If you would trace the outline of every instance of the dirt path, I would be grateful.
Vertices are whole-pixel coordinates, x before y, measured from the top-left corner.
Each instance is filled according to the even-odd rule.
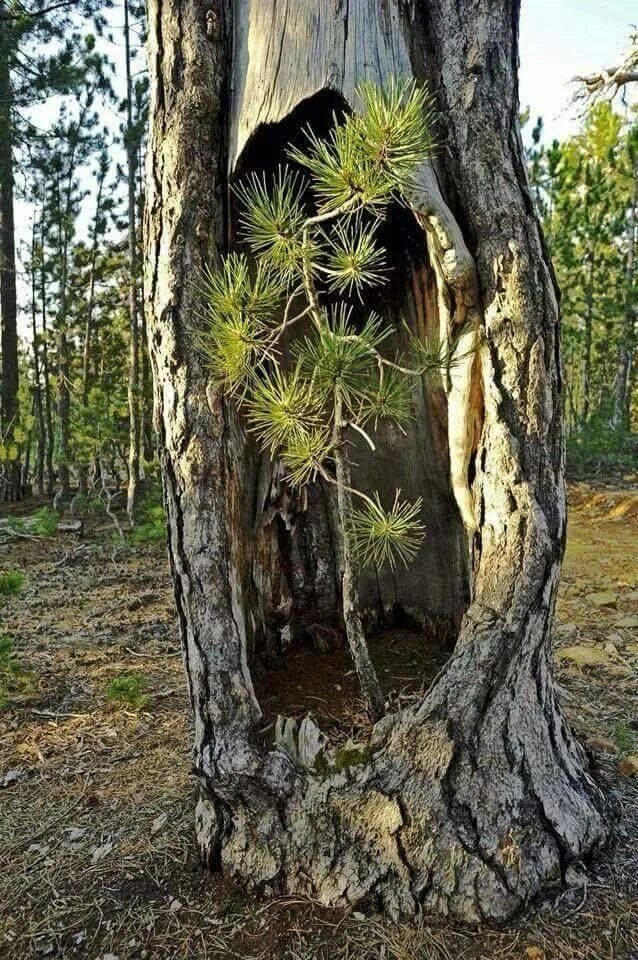
[[[248,898],[230,884],[202,874],[195,859],[192,829],[194,794],[188,759],[189,727],[187,698],[175,636],[175,622],[163,546],[114,547],[109,528],[90,528],[84,540],[19,541],[0,548],[0,569],[22,570],[26,581],[19,596],[0,599],[0,633],[13,641],[14,652],[0,661],[0,674],[10,685],[8,701],[0,713],[0,957],[7,960],[44,957],[101,960],[194,960],[229,957],[287,960],[462,960],[466,958],[638,960],[638,780],[618,772],[638,750],[638,494],[611,490],[595,492],[582,485],[571,490],[573,506],[556,632],[557,677],[570,721],[592,750],[595,768],[620,818],[617,846],[594,865],[570,870],[568,889],[550,892],[526,920],[506,931],[474,930],[425,921],[420,928],[390,927],[356,914],[346,917],[304,901]],[[398,676],[413,659],[412,647],[397,653]]]

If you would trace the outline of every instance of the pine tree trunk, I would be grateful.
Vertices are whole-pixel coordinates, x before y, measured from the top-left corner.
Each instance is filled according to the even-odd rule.
[[[54,433],[48,343],[46,288],[46,273],[44,260],[45,242],[45,218],[44,199],[45,193],[43,189],[43,207],[41,217],[41,252],[40,273],[40,295],[42,334],[42,368],[44,395],[44,413],[46,429],[45,457],[46,471],[46,491],[48,496],[53,497],[55,478],[53,462],[54,450]]]
[[[2,442],[7,446],[11,445],[18,412],[18,355],[14,220],[13,197],[13,179],[12,100],[9,61],[9,39],[3,35],[0,39],[0,317],[2,332],[2,376],[0,434]],[[2,465],[0,480],[0,500],[14,501],[21,499],[20,464],[16,461],[8,461]],[[0,0],[0,18],[5,14],[5,0]]]
[[[613,426],[629,428],[631,393],[630,389],[633,354],[635,347],[636,314],[638,310],[634,289],[635,281],[635,256],[638,227],[638,162],[634,160],[632,197],[628,214],[627,243],[627,254],[625,278],[625,302],[623,323],[621,329],[615,387]]]
[[[42,391],[42,381],[40,367],[40,345],[37,330],[37,299],[38,295],[36,225],[34,220],[32,231],[31,260],[31,291],[33,375],[34,407],[35,420],[37,427],[37,444],[35,478],[38,496],[44,496],[45,491],[44,478],[46,442],[46,432]]]
[[[593,248],[589,253],[590,260],[585,298],[585,305],[583,359],[582,406],[581,415],[581,427],[586,425],[590,411],[590,402],[593,329],[594,294],[595,252]]]
[[[131,71],[131,62],[128,0],[124,0],[124,26],[127,104],[127,121],[125,134],[127,158],[128,224],[129,293],[128,300],[130,341],[129,377],[128,386],[129,431],[127,515],[132,526],[135,521],[140,479],[140,452],[141,424],[139,378],[140,340],[139,336],[137,287],[138,281],[138,265],[136,227],[136,149],[133,137],[133,93]]]
[[[200,850],[208,864],[234,872],[249,884],[304,894],[339,907],[374,901],[392,916],[411,915],[421,906],[473,920],[508,918],[575,859],[597,849],[609,833],[603,799],[559,710],[552,681],[550,632],[565,535],[558,307],[547,256],[530,198],[518,128],[517,65],[518,2],[425,0],[419,4],[350,0],[349,4],[239,0],[233,5],[200,0],[150,2],[151,129],[146,210],[146,297],[172,570],[195,724],[194,760],[202,788],[196,816]],[[472,548],[472,598],[449,662],[420,703],[377,722],[365,759],[332,773],[329,759],[313,767],[279,746],[268,748],[256,738],[260,713],[250,678],[249,656],[264,603],[253,577],[255,480],[253,455],[232,409],[208,385],[191,338],[198,307],[193,280],[204,263],[215,263],[226,243],[228,174],[259,124],[278,122],[315,93],[329,87],[350,100],[354,85],[366,75],[377,81],[407,70],[430,83],[442,118],[439,141],[446,144],[436,170],[424,169],[416,200],[437,290],[423,301],[443,325],[478,324],[482,343],[476,362],[465,366],[447,392],[449,467],[446,495],[455,498],[459,513],[443,512],[452,538],[460,513]],[[442,537],[428,543],[458,603],[466,602]],[[230,73],[236,97],[228,117]]]

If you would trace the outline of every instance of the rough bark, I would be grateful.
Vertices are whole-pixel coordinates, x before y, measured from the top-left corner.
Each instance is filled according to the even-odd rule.
[[[275,121],[296,108],[300,98],[327,87],[349,98],[356,81],[410,70],[429,81],[440,111],[444,150],[414,205],[434,263],[438,314],[448,329],[470,311],[481,335],[478,358],[449,389],[455,416],[448,435],[452,459],[462,453],[448,485],[461,484],[472,547],[472,597],[451,659],[421,703],[380,720],[356,763],[344,765],[307,723],[268,750],[256,738],[258,711],[247,661],[253,622],[261,616],[252,579],[251,455],[230,408],[208,388],[191,341],[197,308],[191,279],[204,262],[215,262],[225,242],[227,93],[230,68],[231,5],[201,0],[157,0],[150,4],[151,132],[148,168],[146,279],[149,329],[173,575],[195,722],[195,767],[202,785],[196,824],[203,858],[254,885],[303,893],[337,906],[375,902],[393,916],[411,915],[423,907],[474,920],[508,918],[570,862],[595,850],[608,834],[603,799],[557,706],[550,670],[550,631],[565,531],[560,395],[559,312],[547,256],[530,200],[518,128],[517,69],[518,2],[431,0],[420,3],[272,3],[242,0],[235,5],[235,111],[231,120],[231,166],[252,128],[241,124],[241,103],[271,105],[251,123]],[[440,232],[430,189],[435,186],[448,229]],[[266,65],[273,74],[264,91],[251,86]]]
[[[93,219],[91,248],[89,270],[89,284],[84,331],[82,366],[82,406],[87,409],[91,385],[92,349],[93,345],[96,272],[99,243],[104,231],[102,224],[104,215],[102,209],[103,194],[108,166],[101,158],[98,173],[95,214]]]
[[[0,431],[3,443],[10,444],[18,413],[18,350],[15,260],[15,241],[13,195],[14,175],[13,168],[12,101],[9,59],[9,42],[6,36],[0,38],[0,314],[2,333],[2,378]],[[21,498],[20,462],[14,461],[3,464],[0,480],[0,499],[12,501]],[[0,18],[5,14],[5,1],[0,0]]]
[[[128,251],[129,285],[128,298],[130,345],[128,392],[129,427],[127,514],[132,526],[135,521],[140,480],[140,446],[141,432],[140,387],[140,343],[138,317],[138,265],[136,219],[136,146],[133,134],[133,91],[132,82],[128,0],[124,0],[124,29],[126,76],[126,100],[127,118],[125,134],[127,161],[128,233]]]
[[[42,381],[40,367],[40,342],[37,329],[37,296],[38,292],[37,271],[37,257],[36,224],[34,219],[32,230],[31,259],[30,269],[31,275],[32,346],[33,372],[34,415],[37,426],[37,444],[35,478],[36,482],[36,489],[39,496],[44,496],[45,489],[44,482],[45,459],[46,453],[46,432],[42,391]]]
[[[47,495],[53,497],[55,479],[53,463],[54,449],[54,440],[53,417],[48,346],[47,315],[46,285],[47,281],[44,255],[45,245],[45,202],[46,192],[43,187],[43,201],[40,224],[40,293],[42,337],[42,368],[44,395],[44,412],[46,427],[45,461],[46,465],[46,481]]]

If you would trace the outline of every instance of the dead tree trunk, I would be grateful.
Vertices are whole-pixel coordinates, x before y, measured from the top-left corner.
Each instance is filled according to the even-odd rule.
[[[393,916],[414,914],[421,906],[469,919],[505,919],[527,902],[547,881],[559,878],[567,863],[596,849],[608,836],[603,799],[557,706],[551,675],[550,632],[565,532],[559,360],[559,312],[549,264],[528,189],[518,128],[517,65],[518,0],[460,5],[453,0],[316,2],[157,0],[150,3],[151,128],[146,207],[146,298],[173,577],[195,722],[195,766],[203,786],[197,812],[198,839],[204,860],[234,872],[251,884],[308,894],[335,906],[374,901]],[[191,338],[198,307],[192,278],[227,245],[228,178],[261,125],[282,123],[310,100],[316,111],[326,90],[350,103],[357,81],[410,73],[429,82],[440,112],[440,161],[422,171],[414,204],[427,250],[428,275],[411,279],[421,310],[448,334],[458,328],[481,339],[478,354],[446,388],[447,433],[435,432],[448,476],[441,490],[436,471],[411,478],[444,518],[443,535],[426,541],[458,606],[465,602],[456,553],[446,551],[446,540],[456,540],[460,515],[472,553],[472,598],[449,663],[420,703],[377,722],[368,747],[356,765],[335,770],[328,745],[320,763],[304,752],[264,746],[256,734],[260,711],[250,679],[249,653],[268,598],[255,573],[261,533],[253,505],[264,503],[251,450],[230,408],[208,386]],[[424,592],[429,586],[422,565],[413,572]],[[433,437],[419,419],[422,446]],[[395,450],[391,469],[402,467]]]

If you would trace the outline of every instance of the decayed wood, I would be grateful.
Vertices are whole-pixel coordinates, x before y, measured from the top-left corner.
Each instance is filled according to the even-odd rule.
[[[230,169],[232,173],[249,139],[261,125],[279,122],[303,102],[326,88],[340,92],[348,104],[355,105],[357,86],[364,80],[383,85],[392,77],[413,73],[405,30],[397,4],[366,0],[340,5],[328,0],[310,4],[287,0],[237,0],[233,52],[233,105],[231,119]],[[475,266],[460,229],[442,194],[433,164],[428,162],[417,173],[413,203],[416,215],[430,236],[434,262],[448,292],[441,291],[441,331],[444,342],[465,327],[458,344],[458,354],[464,357],[449,374],[448,393],[450,470],[453,491],[465,525],[471,535],[476,525],[468,471],[480,424],[480,400],[472,384],[479,379],[474,357],[476,330],[479,318]],[[450,313],[450,298],[454,298],[453,317]]]
[[[396,5],[369,0],[345,5],[323,0],[317,4],[287,2],[240,0],[235,5],[232,76],[233,96],[230,124],[229,173],[245,169],[247,157],[258,165],[263,161],[258,147],[252,158],[252,143],[262,130],[280,122],[327,89],[354,106],[356,86],[365,78],[382,84],[390,75],[410,74],[412,68]],[[421,622],[430,614],[458,622],[467,590],[467,544],[462,525],[455,515],[454,496],[470,534],[474,525],[471,494],[468,489],[468,470],[474,434],[467,435],[463,411],[470,402],[471,353],[464,364],[455,369],[448,385],[451,402],[437,406],[432,389],[415,388],[416,419],[405,437],[391,427],[384,427],[375,439],[381,455],[371,454],[362,443],[355,443],[353,475],[357,485],[366,491],[378,490],[383,500],[391,501],[398,486],[407,498],[424,498],[423,521],[428,532],[428,543],[408,570],[382,570],[360,578],[360,593],[363,606],[369,611],[399,607]],[[402,325],[405,320],[412,321],[416,306],[408,283],[402,295],[388,302],[387,322],[396,325],[399,349],[405,348]],[[306,514],[299,510],[290,535],[294,550],[326,518],[315,509]],[[450,423],[450,442],[438,446],[438,433],[447,430]],[[439,192],[440,208],[454,221]],[[396,254],[397,260],[409,264],[410,254]],[[312,120],[318,105],[307,109],[306,120]],[[448,322],[443,324],[445,338],[453,332]],[[292,589],[293,608],[298,605],[298,593]],[[327,510],[329,523],[336,508]],[[329,579],[323,585],[331,595]],[[450,491],[448,472],[454,477]]]
[[[422,907],[474,920],[507,918],[564,870],[567,863],[596,849],[609,834],[603,799],[557,706],[550,670],[550,629],[563,549],[565,511],[560,414],[559,317],[552,276],[528,195],[519,131],[516,82],[518,3],[480,0],[470,6],[450,0],[375,5],[376,19],[391,37],[409,36],[409,66],[436,94],[446,146],[439,159],[441,194],[451,191],[454,228],[471,254],[473,268],[463,281],[469,308],[480,312],[483,425],[474,460],[473,598],[450,661],[422,702],[378,722],[369,744],[345,756],[327,746],[313,755],[321,736],[310,726],[300,736],[283,720],[275,746],[260,747],[255,731],[258,712],[246,659],[252,617],[260,617],[249,576],[252,533],[243,522],[252,496],[250,455],[230,409],[208,389],[190,337],[195,309],[192,279],[199,267],[220,254],[225,210],[224,93],[229,74],[229,7],[199,0],[153,0],[150,9],[152,123],[149,150],[145,277],[156,406],[169,526],[169,549],[195,720],[195,765],[203,788],[197,811],[197,830],[203,858],[240,875],[248,884],[312,895],[324,903],[344,906],[373,901],[392,916],[411,915]],[[333,49],[335,83],[345,63],[351,87],[367,63],[395,62],[393,45],[370,46],[372,4],[351,0],[344,10],[331,2],[278,4],[242,1],[236,26],[254,23],[253,9],[272,13],[261,38],[273,68],[303,53],[310,72],[330,62],[320,51]],[[441,316],[454,319],[458,311],[443,238],[427,232],[437,268]],[[240,100],[256,95],[238,35],[234,37]],[[266,103],[284,115],[298,100],[276,83]],[[231,158],[242,141],[241,125],[233,127]],[[420,219],[432,215],[422,196]]]

